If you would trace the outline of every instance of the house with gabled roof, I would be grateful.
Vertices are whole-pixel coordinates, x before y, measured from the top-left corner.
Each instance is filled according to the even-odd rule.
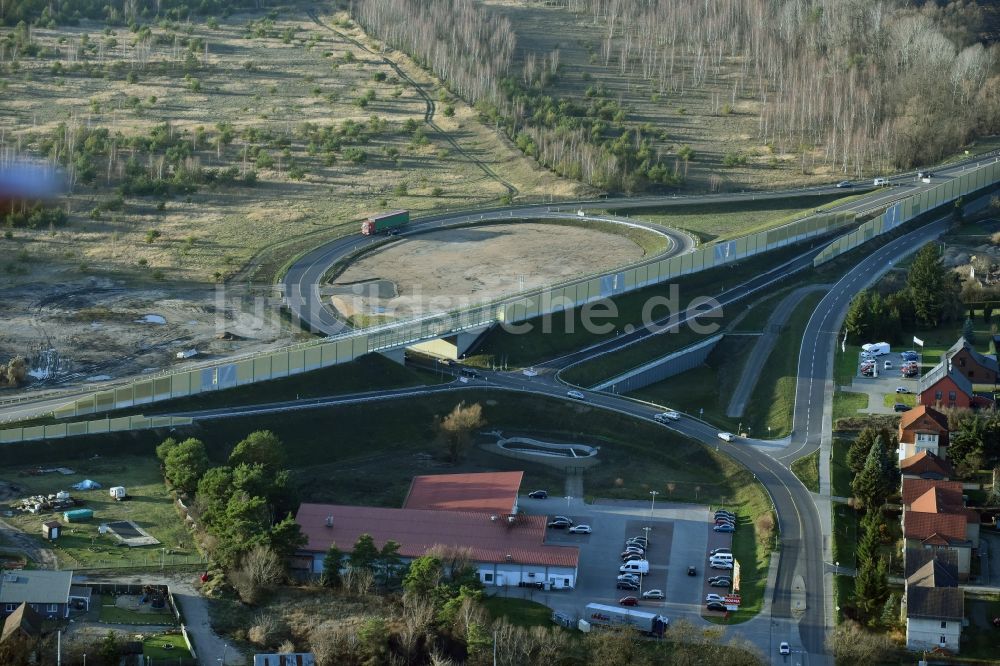
[[[949,430],[947,417],[932,407],[921,404],[903,413],[898,428],[899,451],[900,459],[909,458],[923,451],[929,451],[943,458],[947,458],[947,447],[949,443]]]
[[[924,450],[900,461],[900,471],[903,479],[949,480],[953,473],[953,469],[950,463],[929,450]]]
[[[15,638],[32,639],[41,635],[43,619],[31,606],[23,602],[4,620],[0,634],[0,643]]]
[[[943,360],[920,379],[918,391],[920,405],[939,408],[960,408],[971,409],[974,403],[974,394],[971,381],[960,372],[954,369],[949,362]]]
[[[973,552],[979,545],[980,515],[964,505],[961,483],[928,479],[904,478],[902,483],[903,525],[903,535],[907,554],[913,549],[921,549],[934,552],[949,551],[954,554],[959,578],[965,581],[970,575]]]
[[[940,649],[955,653],[959,653],[962,623],[964,618],[964,593],[958,586],[958,578],[956,569],[947,558],[929,558],[906,578],[903,608],[906,619],[906,648],[915,651]]]
[[[69,617],[69,600],[73,571],[19,570],[0,574],[0,617],[4,617],[15,612],[21,604],[28,603],[42,618],[55,619]]]
[[[985,384],[996,385],[1000,371],[1000,367],[996,358],[984,355],[976,351],[971,343],[963,335],[945,354],[945,359],[951,362],[952,366],[973,384]]]

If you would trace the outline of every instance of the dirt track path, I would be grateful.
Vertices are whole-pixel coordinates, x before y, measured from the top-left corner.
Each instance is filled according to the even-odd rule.
[[[0,536],[5,543],[9,544],[9,548],[23,552],[29,559],[38,564],[43,568],[58,570],[58,561],[54,553],[51,549],[41,547],[37,539],[0,519]]]

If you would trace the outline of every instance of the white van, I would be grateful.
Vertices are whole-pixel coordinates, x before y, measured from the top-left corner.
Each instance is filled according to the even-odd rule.
[[[720,552],[710,557],[710,564],[718,561],[730,563],[733,562],[733,553],[722,553]]]
[[[884,177],[874,178],[873,185],[876,187],[887,186],[889,183],[888,179]]]
[[[619,569],[620,573],[648,574],[649,570],[649,562],[646,560],[635,560],[621,565]]]

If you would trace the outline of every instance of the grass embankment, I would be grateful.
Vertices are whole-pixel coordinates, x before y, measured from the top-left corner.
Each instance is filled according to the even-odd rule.
[[[851,440],[834,438],[831,448],[831,494],[840,497],[850,497],[852,493],[851,484],[853,473],[847,465],[847,455],[851,445]]]
[[[0,478],[10,479],[24,490],[20,496],[47,495],[66,490],[75,498],[84,500],[84,507],[94,510],[94,516],[89,522],[65,523],[61,514],[18,514],[5,520],[38,540],[40,547],[43,543],[41,524],[54,519],[64,523],[62,533],[57,541],[43,544],[53,549],[63,569],[146,567],[160,567],[162,558],[165,565],[199,560],[193,543],[164,486],[158,463],[153,457],[129,456],[110,447],[103,457],[86,460],[65,461],[63,465],[75,471],[70,475],[51,473],[40,475],[26,475],[24,468],[6,466],[0,469]],[[157,546],[123,548],[111,534],[98,534],[99,524],[130,519],[162,543]],[[119,503],[109,496],[108,487],[123,485],[131,498]],[[89,478],[102,484],[103,488],[83,491],[72,490],[71,485]]]
[[[805,328],[817,305],[823,297],[824,293],[811,293],[804,297],[791,314],[761,372],[745,411],[743,421],[750,436],[784,437],[791,432],[796,388],[796,379],[798,367],[798,352]]]
[[[564,226],[584,227],[594,230],[625,237],[633,242],[643,250],[644,257],[650,257],[664,252],[668,247],[670,243],[669,239],[658,233],[653,232],[641,227],[627,226],[613,222],[588,220],[552,219],[530,219],[525,221],[537,224],[550,224]]]
[[[742,371],[748,353],[757,338],[744,336],[725,336],[709,356],[704,365],[645,387],[628,395],[644,400],[695,415],[724,429],[735,431],[739,419],[732,419],[725,415],[730,398]]]
[[[522,333],[510,333],[498,327],[488,333],[480,347],[467,359],[467,363],[487,367],[497,359],[504,359],[511,367],[525,367],[615,337],[630,324],[637,329],[643,325],[644,311],[653,297],[669,298],[672,284],[680,290],[678,308],[686,308],[696,296],[712,296],[724,291],[727,284],[731,286],[747,280],[807,250],[801,246],[792,246],[732,264],[685,276],[671,282],[642,289],[606,301],[611,307],[608,312],[592,306],[585,309],[593,312],[593,323],[607,326],[608,330],[600,332],[593,326],[583,326],[582,307],[529,320],[530,329]],[[618,354],[608,355],[598,359],[602,369],[591,373],[599,378],[625,371],[644,361],[681,348],[701,336],[690,335],[690,328],[685,326],[676,333],[666,333],[637,344]],[[671,313],[666,306],[658,306],[651,311],[654,318],[667,316]],[[584,374],[581,383],[586,383],[591,371],[573,368]],[[722,319],[701,318],[702,323],[722,323]],[[632,349],[647,347],[644,352],[637,354]]]
[[[635,209],[610,209],[609,213],[623,216],[628,215],[690,232],[700,238],[703,242],[733,238],[765,230],[795,221],[821,210],[847,202],[855,197],[844,197],[838,194],[829,194],[749,201],[730,202]]]
[[[733,325],[732,332],[737,333],[761,333],[767,325],[775,309],[782,299],[786,297],[794,287],[788,286],[757,300],[749,306],[746,315]]]
[[[819,459],[820,451],[816,450],[811,454],[800,458],[794,461],[790,467],[793,472],[811,492],[818,493],[820,489],[819,470]]]

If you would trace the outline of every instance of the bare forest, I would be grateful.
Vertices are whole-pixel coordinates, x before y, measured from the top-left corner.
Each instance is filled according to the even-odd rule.
[[[946,2],[839,0],[564,0],[561,11],[591,22],[596,45],[590,58],[629,82],[655,91],[652,98],[726,86],[727,93],[712,92],[714,113],[727,116],[737,104],[754,109],[757,141],[775,152],[794,153],[849,177],[936,162],[978,136],[996,133],[1000,124],[1000,77],[995,46],[984,39],[984,10],[973,0]],[[553,84],[579,64],[562,59],[559,50],[536,51],[518,40],[518,27],[493,7],[466,0],[361,0],[354,5],[355,17],[367,30],[409,54],[446,81],[453,91],[477,106],[483,119],[504,130],[520,149],[558,173],[613,190],[653,189],[683,183],[690,154],[657,140],[663,128],[629,122],[629,106],[588,91],[584,100],[554,97]]]

